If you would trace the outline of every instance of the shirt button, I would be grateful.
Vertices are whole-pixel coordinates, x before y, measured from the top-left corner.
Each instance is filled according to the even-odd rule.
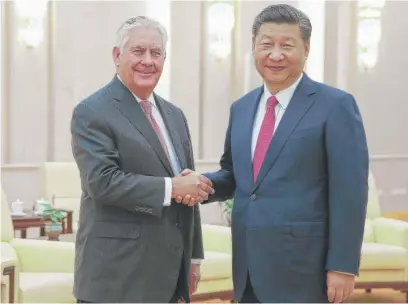
[[[256,198],[256,194],[252,194],[250,197],[251,200],[255,200]]]

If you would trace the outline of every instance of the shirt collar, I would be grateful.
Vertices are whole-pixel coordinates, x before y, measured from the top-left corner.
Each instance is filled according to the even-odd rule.
[[[156,107],[156,104],[153,94],[150,94],[150,95],[146,100],[152,103],[152,105]],[[132,94],[136,100],[138,102],[142,101],[142,99],[138,97],[128,88],[129,90]],[[121,81],[124,86],[127,87],[121,79],[119,75],[117,73],[117,78]]]
[[[295,91],[303,76],[303,72],[298,79],[292,85],[276,94],[275,95],[281,107],[285,110],[287,107]],[[265,83],[264,85],[264,92],[265,100],[269,100],[267,99],[273,95],[273,94],[270,93]]]

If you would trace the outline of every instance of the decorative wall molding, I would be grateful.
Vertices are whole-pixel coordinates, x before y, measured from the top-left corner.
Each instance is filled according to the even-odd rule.
[[[374,155],[370,156],[370,161],[408,161],[408,154],[385,154],[381,155]],[[34,163],[32,164],[6,164],[1,166],[1,170],[9,171],[10,170],[36,170],[41,168],[41,164]],[[219,166],[219,159],[198,159],[195,163],[197,167],[215,166]]]
[[[385,161],[389,160],[396,161],[408,161],[408,154],[384,154],[380,155],[374,155],[370,157],[370,160],[375,161]]]

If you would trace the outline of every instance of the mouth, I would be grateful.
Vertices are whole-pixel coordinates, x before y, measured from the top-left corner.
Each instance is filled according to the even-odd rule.
[[[135,70],[135,72],[141,75],[148,76],[153,75],[154,73],[154,71],[143,71]]]
[[[284,67],[278,66],[268,66],[270,67],[266,67],[269,69],[276,72],[281,71],[285,68]]]

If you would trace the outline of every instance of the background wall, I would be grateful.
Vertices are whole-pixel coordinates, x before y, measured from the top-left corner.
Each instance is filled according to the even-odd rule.
[[[1,109],[2,143],[1,148],[2,184],[11,200],[19,199],[29,202],[40,197],[39,166],[46,161],[72,161],[69,126],[73,107],[85,97],[110,81],[114,74],[111,53],[116,30],[124,20],[135,15],[147,14],[155,17],[168,27],[170,37],[166,70],[156,91],[183,109],[189,121],[195,154],[201,170],[216,169],[222,151],[230,104],[238,97],[261,83],[251,61],[251,28],[254,17],[268,4],[264,1],[242,1],[237,4],[235,28],[232,35],[232,55],[225,59],[217,59],[209,53],[210,38],[206,27],[208,2],[192,1],[149,0],[145,1],[57,1],[49,3],[48,12],[45,17],[45,40],[37,49],[28,49],[18,41],[18,18],[11,2],[1,2],[2,12],[2,98]],[[350,91],[356,96],[365,121],[372,160],[372,169],[382,190],[382,204],[385,211],[408,210],[408,141],[402,139],[406,137],[408,110],[408,94],[402,81],[408,68],[406,35],[407,21],[402,14],[408,10],[408,2],[386,1],[382,16],[382,36],[378,64],[371,70],[363,73],[357,68],[356,45],[356,1],[329,1],[319,4],[302,1],[286,1],[291,4],[298,5],[309,14],[315,27],[312,38],[312,46],[307,71],[314,78]]]

